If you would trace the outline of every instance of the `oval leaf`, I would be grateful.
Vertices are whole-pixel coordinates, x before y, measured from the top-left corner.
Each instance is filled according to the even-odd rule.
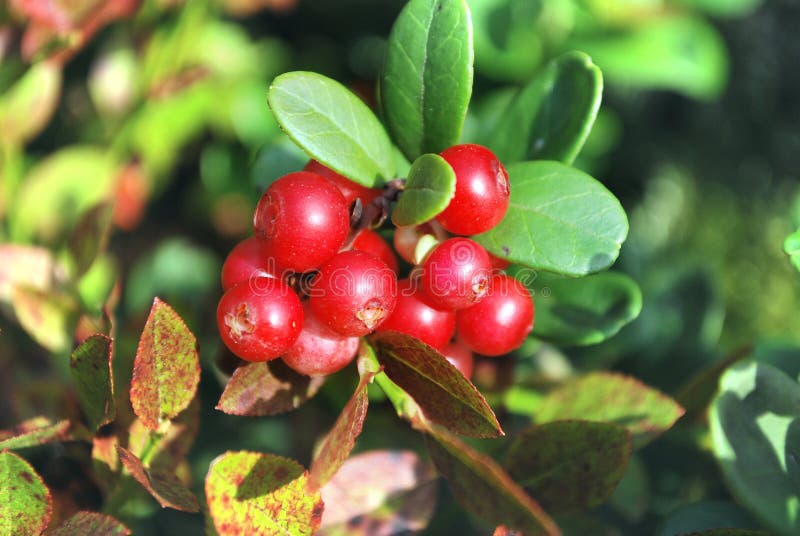
[[[378,357],[388,377],[411,396],[428,419],[445,427],[455,433],[476,437],[496,437],[504,434],[492,410],[478,390],[453,366],[439,352],[415,338],[398,332],[386,331],[374,335],[372,339],[378,351]]]
[[[12,299],[15,315],[20,324],[31,337],[44,348],[54,353],[66,351],[72,346],[72,334],[77,314],[77,305],[73,297],[60,292],[45,291],[19,285],[12,290]]]
[[[112,363],[113,343],[111,338],[101,334],[95,334],[86,339],[72,354],[70,360],[70,368],[73,381],[76,386],[79,401],[92,431],[112,421],[116,415],[116,411],[112,373]]]
[[[33,138],[44,129],[55,111],[61,93],[62,77],[61,67],[56,62],[43,61],[31,66],[27,72],[10,88],[2,96],[0,100],[0,138],[3,142],[11,144],[21,144]]]
[[[81,276],[89,269],[99,254],[105,251],[111,230],[112,205],[108,202],[104,202],[93,207],[84,213],[80,218],[68,241],[69,251],[75,263],[76,276]]]
[[[488,522],[522,531],[526,536],[547,535],[559,535],[560,531],[553,521],[532,498],[527,495],[494,460],[476,451],[452,435],[442,430],[437,430],[431,435],[426,435],[426,445],[437,470],[447,480],[456,499],[464,508]]]
[[[588,374],[563,386],[548,394],[542,401],[537,409],[535,420],[539,423],[568,419],[579,419],[620,424],[632,433],[634,448],[639,448],[670,428],[684,413],[684,409],[668,396],[630,377],[618,373],[597,372]]]
[[[269,89],[268,101],[274,115],[283,130],[305,151],[313,158],[357,183],[370,187],[382,186],[386,179],[392,178],[395,171],[395,162],[390,141],[383,127],[369,108],[357,97],[338,82],[319,74],[308,72],[290,72],[276,77]]]
[[[52,513],[52,498],[50,492],[44,484],[41,478],[34,470],[29,463],[17,455],[3,450],[0,454],[0,534],[41,534],[49,523]]]
[[[418,158],[411,166],[405,188],[392,214],[392,222],[399,226],[407,226],[420,224],[433,218],[447,207],[454,195],[455,191],[456,178],[453,169],[441,156],[433,154],[425,154]]]
[[[210,513],[219,536],[239,534],[275,534],[310,535],[318,529],[322,517],[323,505],[319,492],[313,493],[308,490],[306,474],[302,466],[293,460],[269,454],[242,451],[225,453],[212,462],[205,483],[205,490]]]
[[[494,129],[481,141],[493,150],[501,161],[509,163],[525,160],[556,160],[571,164],[580,151],[590,132],[601,103],[603,86],[602,73],[586,54],[579,52],[569,52],[552,61],[545,69],[522,88],[502,114]]]
[[[54,273],[55,264],[52,253],[45,248],[12,244],[0,244],[0,257],[3,261],[0,265],[0,301],[11,302],[14,288],[20,286],[42,290],[46,290],[51,286]]]
[[[580,512],[606,502],[624,475],[631,455],[631,433],[621,426],[607,423],[574,420],[570,421],[559,421],[533,427],[521,433],[512,443],[509,450],[507,468],[514,480],[532,496],[537,497],[542,506],[548,511],[556,513]]]
[[[395,22],[388,42],[380,90],[382,106],[390,132],[405,155],[412,160],[427,152],[440,152],[459,141],[472,90],[473,60],[472,25],[468,6],[464,0],[412,0],[403,9]]]
[[[602,184],[583,172],[557,162],[537,161],[512,164],[508,168],[511,190],[510,205],[505,217],[494,229],[473,238],[495,255],[525,266],[572,276],[579,276],[605,269],[615,261],[628,231],[627,217],[618,200]]]
[[[200,378],[200,368],[196,340],[183,321],[168,304],[156,298],[150,312],[140,339],[135,359],[130,392],[131,402],[135,413],[147,427],[153,430],[157,429],[160,423],[173,418],[186,408],[194,397]]]
[[[782,534],[793,534],[800,531],[800,519],[796,514],[795,505],[800,504],[800,466],[797,461],[800,450],[800,387],[796,381],[770,365],[753,362],[745,362],[733,366],[721,378],[719,392],[711,407],[709,418],[714,452],[730,489],[740,502],[753,512],[765,525]]]
[[[140,483],[157,502],[163,507],[189,512],[199,512],[199,505],[195,496],[178,478],[174,473],[168,471],[145,467],[140,459],[124,448],[117,446],[116,449],[120,460],[136,481]]]
[[[25,421],[10,429],[0,431],[0,449],[16,449],[27,448],[51,442],[62,441],[69,439],[68,432],[71,424],[68,420],[64,420],[54,423],[49,419],[40,416]]]
[[[79,511],[70,518],[53,532],[53,536],[76,536],[83,535],[106,536],[127,536],[131,534],[131,531],[119,521],[109,516],[95,512],[83,511]]]

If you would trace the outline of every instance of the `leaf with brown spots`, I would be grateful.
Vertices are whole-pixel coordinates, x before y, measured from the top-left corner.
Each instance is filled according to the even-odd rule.
[[[448,482],[455,498],[463,507],[484,520],[495,525],[504,525],[511,529],[522,531],[526,536],[549,535],[560,535],[560,531],[554,522],[542,508],[516,484],[506,472],[491,458],[478,452],[445,430],[434,428],[426,438],[426,445],[437,470]]]
[[[195,395],[200,377],[200,366],[196,340],[183,321],[171,307],[156,297],[141,336],[135,359],[130,391],[131,402],[135,413],[147,427],[156,430],[163,421],[172,419],[187,407]]]
[[[493,411],[476,387],[470,382],[436,350],[415,338],[398,332],[387,331],[375,334],[372,339],[377,351],[379,360],[389,378],[410,395],[422,410],[426,418],[445,427],[454,433],[475,437],[496,437],[504,434]]]
[[[153,468],[146,468],[140,459],[124,448],[117,446],[117,450],[120,460],[136,481],[140,483],[161,506],[188,512],[199,512],[199,505],[195,496],[172,472]]]
[[[172,420],[164,423],[159,429],[157,437],[154,443],[150,443],[153,433],[137,418],[129,428],[128,450],[140,458],[149,447],[149,466],[155,468],[173,468],[186,457],[193,444],[199,430],[200,410],[200,403],[197,397],[190,403],[189,407]]]
[[[41,534],[49,523],[52,513],[52,496],[40,477],[34,470],[27,461],[15,454],[5,450],[0,453],[0,534],[6,535],[27,534]]]
[[[308,488],[307,474],[301,465],[293,460],[274,455],[243,451],[234,452],[228,451],[211,463],[205,484],[205,491],[210,513],[214,521],[214,525],[220,536],[247,534],[275,534],[312,535],[319,527],[324,507],[319,492],[311,492]]]
[[[530,428],[515,438],[510,447],[507,466],[508,472],[531,496],[536,497],[545,509],[554,513],[571,513],[583,511],[603,503],[609,497],[625,474],[631,453],[631,433],[623,427],[609,423],[574,420],[576,421],[557,421]]]
[[[369,403],[367,386],[375,374],[367,373],[362,376],[353,395],[343,409],[321,446],[310,467],[309,486],[313,489],[318,489],[330,480],[349,456],[362,429],[367,413]]]
[[[253,363],[237,367],[215,408],[227,414],[243,416],[263,416],[280,414],[297,408],[315,395],[324,381],[324,377],[310,377],[301,375],[290,369],[280,359],[268,362]]]
[[[127,536],[132,533],[127,527],[113,517],[95,512],[85,511],[79,511],[71,517],[63,524],[53,531],[52,536],[82,536],[86,535],[99,536]]]
[[[40,416],[25,421],[10,429],[0,431],[0,449],[18,449],[31,447],[51,442],[62,441],[69,439],[69,434],[70,422],[67,420],[62,420],[54,423],[50,419]]]
[[[432,466],[422,462],[417,454],[411,451],[387,450],[376,450],[358,454],[348,459],[321,491],[325,507],[320,534],[331,536],[338,535],[354,536],[358,535],[412,533],[424,530],[434,513],[437,497],[438,480]]]
[[[112,374],[112,363],[113,343],[111,338],[101,334],[95,334],[86,339],[72,354],[70,360],[70,368],[72,377],[77,389],[78,399],[92,431],[97,430],[101,426],[110,422],[114,419],[116,412]]]
[[[671,398],[633,378],[618,373],[602,372],[594,372],[572,381],[550,393],[542,401],[534,418],[538,424],[557,420],[574,419],[593,421],[608,422],[621,425],[630,430],[633,438],[633,449],[640,448],[671,427],[684,413],[684,409]]]
[[[88,270],[99,254],[106,250],[111,228],[112,205],[108,202],[102,202],[92,207],[82,214],[71,234],[68,241],[69,251],[75,264],[76,276],[81,276]]]

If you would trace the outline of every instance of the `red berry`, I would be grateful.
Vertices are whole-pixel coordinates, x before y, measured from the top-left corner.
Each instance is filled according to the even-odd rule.
[[[398,273],[398,263],[395,255],[388,243],[376,232],[368,229],[364,229],[358,233],[352,245],[353,249],[369,253],[379,258],[386,263],[393,272]]]
[[[466,238],[451,238],[441,243],[430,253],[422,264],[421,288],[435,307],[456,310],[469,307],[480,301],[487,292],[491,273],[491,263],[487,253],[478,243]]]
[[[457,313],[457,331],[459,339],[477,353],[490,356],[495,356],[505,354],[519,347],[533,328],[534,312],[534,304],[530,293],[524,285],[514,278],[504,274],[497,274],[492,277],[489,289],[484,299],[475,305]]]
[[[247,281],[252,278],[261,276],[274,277],[275,267],[269,265],[270,261],[261,241],[254,237],[250,237],[238,243],[229,253],[222,267],[221,276],[223,290],[227,290],[239,283]]]
[[[228,290],[222,297],[217,307],[217,324],[223,342],[237,356],[248,361],[266,361],[277,358],[287,350],[299,336],[303,323],[302,306],[295,292],[279,279],[266,277],[260,277],[237,285]]]
[[[415,259],[415,250],[420,238],[426,234],[432,234],[429,224],[423,224],[418,226],[414,226],[400,227],[396,228],[393,239],[394,248],[401,257],[410,264],[416,264]]]
[[[315,160],[310,160],[304,168],[304,171],[315,173],[328,179],[339,188],[349,208],[356,198],[360,198],[363,206],[369,204],[381,193],[381,189],[368,188],[348,179],[329,168],[321,164]]]
[[[474,357],[472,351],[462,343],[458,341],[454,341],[445,346],[441,351],[445,358],[454,366],[468,379],[471,377],[474,365]]]
[[[359,341],[358,337],[345,337],[334,332],[318,320],[306,302],[303,308],[304,317],[302,330],[298,338],[282,357],[283,361],[291,368],[301,374],[309,376],[322,376],[331,374],[338,371],[350,363],[355,356],[358,348]]]
[[[254,225],[256,236],[263,240],[267,251],[275,260],[278,269],[286,269],[303,272],[316,268],[329,259],[341,248],[349,233],[349,213],[347,204],[340,191],[325,178],[309,172],[295,172],[284,176],[270,185],[260,200],[254,215]]]
[[[455,329],[455,313],[451,311],[439,310],[430,305],[427,299],[409,279],[403,279],[398,282],[398,292],[397,303],[393,312],[380,326],[376,331],[384,331],[391,330],[406,333],[437,349],[443,348],[453,336]]]
[[[439,154],[452,166],[456,176],[456,186],[454,196],[444,211],[435,218],[449,232],[461,235],[474,235],[491,229],[503,219],[509,204],[510,189],[507,172],[496,156],[488,149],[482,146],[473,144],[464,144],[451,147]]]
[[[339,334],[347,336],[362,336],[371,332],[393,312],[396,303],[397,287],[396,275],[384,262],[373,255],[356,250],[349,250],[338,254],[322,266],[310,289],[310,300],[311,309],[318,319]]]

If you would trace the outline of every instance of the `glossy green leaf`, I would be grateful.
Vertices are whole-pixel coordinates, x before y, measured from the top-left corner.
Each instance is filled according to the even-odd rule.
[[[69,437],[68,432],[70,428],[70,422],[66,420],[54,422],[47,418],[39,416],[25,421],[9,429],[4,430],[0,430],[0,450],[7,449],[12,450],[31,447],[51,442],[67,440]]]
[[[621,374],[608,372],[594,372],[570,382],[548,394],[537,407],[535,417],[537,424],[566,419],[578,419],[618,424],[628,429],[632,434],[634,448],[639,448],[670,428],[685,412],[677,403],[666,395],[630,377]]]
[[[70,359],[71,375],[76,387],[79,401],[88,421],[89,426],[93,431],[114,419],[116,412],[112,374],[112,364],[113,342],[109,337],[97,333],[85,340],[72,354]]]
[[[91,266],[97,257],[105,250],[110,234],[110,227],[113,207],[111,203],[105,202],[97,205],[86,211],[80,218],[68,241],[69,250],[75,264],[77,277],[83,275]]]
[[[405,155],[412,161],[425,153],[438,153],[459,141],[472,90],[473,63],[472,25],[468,6],[464,0],[411,0],[400,13],[394,24],[389,40],[380,87],[382,106],[390,132]]]
[[[31,66],[21,78],[0,97],[0,138],[4,143],[19,144],[27,142],[41,132],[49,122],[57,106],[61,94],[62,76],[61,67],[57,62],[43,61]]]
[[[710,409],[709,418],[714,451],[730,491],[767,526],[779,533],[791,535],[800,531],[800,498],[798,454],[800,447],[800,384],[772,366],[750,361],[734,365],[721,378],[719,392]]]
[[[537,498],[546,511],[555,513],[579,512],[601,504],[607,500],[625,474],[631,452],[631,433],[621,426],[608,423],[570,420],[553,422],[530,428],[519,435],[511,444],[508,455],[507,469],[512,478],[532,496]]]
[[[714,500],[706,500],[681,506],[667,516],[657,536],[670,536],[695,534],[725,536],[756,536],[760,534],[766,536],[766,532],[755,531],[757,525],[751,517],[740,507],[733,502]],[[729,527],[740,527],[735,529]]]
[[[447,428],[454,433],[476,437],[496,437],[504,434],[491,408],[477,389],[453,366],[439,352],[415,338],[398,332],[387,331],[375,334],[372,338],[377,351],[379,360],[387,376],[412,397],[428,419]]]
[[[560,531],[553,521],[537,503],[523,491],[495,461],[487,456],[478,452],[454,436],[442,430],[438,430],[426,436],[426,445],[438,472],[447,480],[455,498],[464,508],[493,525],[504,525],[522,532],[527,536],[548,535],[559,535]]]
[[[119,521],[110,516],[95,512],[85,511],[79,511],[52,532],[53,536],[78,536],[85,535],[108,536],[127,536],[131,534],[131,531]]]
[[[4,450],[0,452],[0,534],[17,535],[28,534],[37,535],[42,533],[49,523],[53,508],[51,495],[41,478],[27,461],[15,454]]]
[[[549,161],[520,162],[508,166],[511,194],[509,209],[503,220],[490,231],[478,235],[474,238],[495,255],[525,266],[572,276],[579,276],[605,269],[615,261],[628,231],[627,217],[618,200],[602,184],[583,172],[560,163]]]
[[[796,269],[800,270],[800,229],[787,236],[783,245],[784,251],[790,258],[791,263]]]
[[[174,468],[168,470],[145,467],[141,460],[129,451],[118,446],[117,452],[122,463],[134,479],[141,484],[156,501],[163,507],[188,512],[199,512],[199,505],[195,496],[178,478],[173,472]]]
[[[434,154],[424,154],[414,161],[410,169],[404,190],[397,204],[392,213],[392,222],[398,226],[406,226],[417,225],[432,219],[444,210],[450,202],[455,193],[456,179],[454,170],[441,156]]]
[[[235,452],[229,451],[214,460],[211,464],[205,483],[206,498],[216,531],[222,536],[241,534],[269,534],[310,535],[318,529],[324,508],[319,492],[313,493],[308,490],[306,474],[302,466],[293,460],[274,455],[243,451]]]
[[[599,69],[585,53],[571,52],[561,56],[552,62],[521,89],[502,114],[494,129],[486,133],[481,139],[484,145],[492,149],[501,161],[507,164],[524,160],[556,160],[570,164],[579,153],[590,132],[600,106],[603,86],[602,74]]]
[[[159,299],[155,299],[140,339],[135,359],[130,391],[130,397],[134,412],[148,428],[156,430],[162,422],[172,419],[185,409],[195,396],[200,377],[200,366],[196,339],[181,319],[169,305]]]
[[[273,113],[281,127],[297,144],[313,158],[357,183],[370,187],[382,186],[385,180],[393,177],[395,170],[395,161],[391,144],[385,130],[370,109],[356,96],[338,82],[319,74],[308,72],[289,72],[275,78],[269,90],[268,101]]]

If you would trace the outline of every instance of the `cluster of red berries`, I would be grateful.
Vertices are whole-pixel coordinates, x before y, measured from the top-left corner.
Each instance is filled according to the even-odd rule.
[[[510,199],[507,173],[494,154],[482,146],[467,144],[451,147],[440,154],[456,172],[456,191],[447,208],[432,221],[420,226],[396,228],[393,240],[396,252],[413,267],[406,277],[398,280],[399,264],[388,242],[352,213],[365,213],[364,206],[387,206],[387,190],[371,189],[354,183],[312,159],[302,171],[287,174],[270,185],[260,199],[254,215],[255,235],[233,248],[222,268],[223,295],[217,308],[217,321],[222,340],[233,353],[247,361],[266,361],[281,357],[288,366],[305,375],[326,375],[340,370],[355,357],[359,337],[375,331],[392,330],[409,334],[438,350],[469,378],[475,352],[491,356],[502,355],[520,346],[532,328],[534,312],[531,294],[519,281],[501,272],[506,265],[467,236],[490,230],[504,217]],[[426,235],[438,236],[439,242],[419,259],[419,240]]]

